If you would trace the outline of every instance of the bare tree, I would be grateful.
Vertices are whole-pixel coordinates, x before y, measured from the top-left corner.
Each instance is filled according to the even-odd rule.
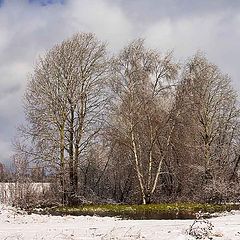
[[[21,135],[25,140],[25,146],[22,141],[18,148],[31,156],[32,161],[38,161],[43,162],[52,168],[58,174],[62,189],[64,202],[68,201],[70,204],[74,204],[78,192],[79,172],[79,166],[81,163],[81,158],[89,145],[94,142],[101,128],[106,97],[104,93],[104,83],[108,67],[108,61],[106,57],[106,48],[105,44],[97,40],[93,34],[80,33],[52,48],[44,57],[39,60],[31,77],[28,83],[24,103],[27,125],[21,128]],[[31,140],[30,148],[26,148]]]
[[[178,125],[176,129],[175,148],[177,154],[179,165],[177,167],[181,169],[182,173],[178,174],[179,178],[186,176],[185,182],[186,186],[190,186],[190,179],[194,176],[198,176],[192,187],[196,188],[197,184],[202,190],[203,184],[210,183],[212,184],[219,179],[223,181],[229,181],[234,166],[237,158],[236,153],[238,140],[239,122],[239,110],[237,104],[237,96],[231,86],[230,78],[226,75],[222,74],[218,67],[209,62],[202,54],[198,53],[189,60],[184,67],[181,82],[178,88],[178,95],[176,98],[176,102],[182,110],[178,117]]]
[[[167,150],[169,146],[172,130],[170,130],[166,136],[166,130],[169,124],[172,105],[173,81],[177,75],[178,65],[173,62],[171,54],[162,55],[157,52],[144,48],[144,40],[136,40],[123,50],[118,57],[113,60],[112,69],[113,67],[113,77],[111,81],[113,96],[112,106],[113,106],[111,122],[112,135],[115,136],[116,146],[124,146],[134,164],[134,168],[139,185],[143,204],[150,203],[153,193],[155,192]]]
[[[126,47],[116,56],[109,60],[106,53],[106,44],[99,42],[93,34],[80,33],[55,46],[38,61],[28,83],[24,100],[26,123],[19,128],[20,138],[16,143],[17,157],[22,167],[26,163],[29,168],[36,167],[35,177],[40,178],[40,169],[44,168],[45,172],[58,182],[61,189],[60,194],[63,203],[75,204],[87,197],[106,200],[110,197],[119,202],[135,201],[140,198],[144,205],[160,199],[185,195],[187,200],[195,200],[196,192],[200,190],[222,192],[230,182],[234,182],[238,177],[238,170],[240,165],[239,140],[239,111],[236,94],[231,86],[229,77],[221,73],[218,67],[207,60],[203,55],[198,53],[186,62],[178,79],[179,65],[173,60],[172,53],[162,54],[157,51],[146,48],[142,39],[135,40]]]

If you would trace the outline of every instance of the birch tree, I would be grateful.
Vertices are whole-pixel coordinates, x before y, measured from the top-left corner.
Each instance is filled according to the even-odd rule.
[[[113,76],[111,80],[111,85],[113,94],[112,109],[112,134],[119,146],[124,146],[130,157],[133,163],[141,194],[142,202],[144,204],[150,203],[157,186],[162,167],[163,162],[170,143],[171,133],[171,129],[166,136],[166,131],[170,118],[169,118],[172,106],[171,101],[173,89],[173,83],[178,71],[178,65],[173,62],[171,53],[164,55],[152,50],[145,48],[143,40],[136,40],[124,49],[117,58],[114,59],[112,64]]]

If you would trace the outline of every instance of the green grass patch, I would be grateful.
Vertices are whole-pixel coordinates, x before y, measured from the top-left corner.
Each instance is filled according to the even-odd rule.
[[[103,216],[115,216],[128,219],[194,219],[199,211],[207,215],[206,213],[216,213],[227,211],[236,210],[240,210],[240,205],[232,204],[225,204],[221,205],[213,204],[186,203],[170,203],[172,204],[165,203],[160,204],[138,205],[107,204],[103,205],[84,205],[73,207],[64,206],[53,208],[51,214],[58,214],[83,215],[87,215],[94,216],[92,215]]]

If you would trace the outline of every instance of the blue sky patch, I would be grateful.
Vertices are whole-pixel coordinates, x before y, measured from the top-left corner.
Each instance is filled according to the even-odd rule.
[[[29,0],[30,3],[38,3],[43,6],[49,5],[50,4],[54,4],[58,3],[63,4],[65,0]]]
[[[56,3],[60,4],[64,4],[65,0],[28,0],[30,4],[32,3],[36,3],[42,5],[42,6],[46,6],[52,4],[58,4]],[[0,0],[0,7],[1,7],[6,0]]]

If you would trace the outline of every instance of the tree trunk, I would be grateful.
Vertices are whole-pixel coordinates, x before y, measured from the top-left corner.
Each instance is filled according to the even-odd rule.
[[[74,110],[72,106],[71,107],[70,119],[69,134],[70,134],[69,139],[70,140],[69,143],[69,182],[70,186],[69,193],[69,203],[70,205],[74,205],[75,192],[74,185],[74,145],[73,141],[74,135]]]
[[[67,203],[66,187],[65,174],[65,162],[64,151],[65,147],[64,142],[64,127],[61,128],[60,137],[60,183],[62,190],[62,203],[63,205]]]
[[[151,194],[150,193],[146,193],[145,195],[143,204],[150,204],[151,202]]]

